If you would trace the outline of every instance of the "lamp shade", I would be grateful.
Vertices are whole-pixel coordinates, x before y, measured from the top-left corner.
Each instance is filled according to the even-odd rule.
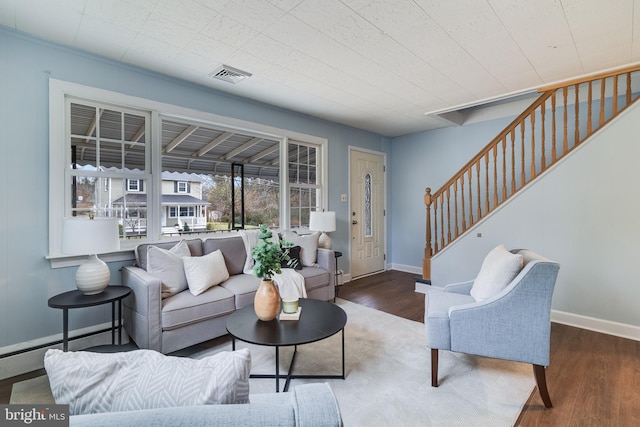
[[[97,254],[111,252],[119,250],[119,239],[118,220],[114,218],[87,219],[83,218],[66,218],[63,223],[61,252],[70,255],[90,255],[88,259],[80,265],[76,273],[76,285],[79,290],[88,296],[102,292],[109,284],[110,280],[110,271],[107,265],[102,260],[98,259]]]
[[[63,223],[62,242],[61,252],[70,255],[91,255],[118,251],[120,247],[119,237],[118,222],[117,218],[97,218],[92,220],[83,218],[65,218]]]
[[[313,231],[332,232],[336,230],[336,223],[335,212],[331,211],[314,211],[310,213],[310,220],[309,229]]]

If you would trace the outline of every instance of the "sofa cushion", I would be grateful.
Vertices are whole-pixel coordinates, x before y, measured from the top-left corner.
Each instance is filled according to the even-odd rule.
[[[523,267],[523,256],[518,254],[513,254],[506,249],[504,245],[499,245],[491,251],[485,258],[478,274],[471,289],[470,294],[477,302],[491,297],[501,291],[513,280]]]
[[[298,271],[305,279],[305,287],[308,292],[320,287],[326,287],[330,281],[330,273],[322,268],[314,267],[304,267]]]
[[[191,324],[228,314],[234,311],[236,307],[234,294],[230,291],[220,286],[215,286],[196,296],[188,292],[182,292],[166,299],[162,300],[162,310],[161,314],[162,330],[168,330],[176,329]]]
[[[300,259],[303,266],[308,267],[316,265],[317,257],[318,240],[321,232],[316,232],[304,235],[298,235],[297,233],[290,231],[285,231],[283,234],[283,240],[294,244],[301,247]]]
[[[216,250],[208,254],[198,257],[183,257],[185,275],[189,290],[194,295],[199,295],[211,287],[221,283],[229,278],[229,274],[226,267],[224,258],[220,250]]]
[[[69,404],[69,411],[71,415],[169,407],[220,404],[249,403],[249,377],[251,362],[249,349],[242,349],[234,352],[221,352],[202,359],[194,359],[166,356],[153,350],[138,350],[129,352],[107,353],[46,351],[44,363],[56,404]]]
[[[237,274],[239,275],[230,276],[230,278],[220,285],[231,292],[235,295],[235,303],[237,309],[253,303],[254,297],[260,283],[260,279],[252,275],[244,274]]]
[[[161,293],[163,299],[187,289],[187,280],[184,269],[183,261],[183,257],[189,257],[190,253],[189,249],[184,239],[168,250],[154,246],[149,246],[147,250],[147,271],[162,280],[162,289]]]
[[[149,246],[155,246],[167,250],[176,245],[177,242],[173,241],[166,242],[163,242],[142,244],[138,245],[134,251],[136,259],[136,265],[142,269],[147,270],[147,252]],[[189,240],[184,240],[188,245],[191,256],[200,256],[203,254],[202,249],[202,240],[198,239],[191,239]]]
[[[246,252],[244,243],[241,237],[237,235],[232,236],[234,237],[211,238],[203,240],[203,246],[204,254],[208,254],[219,249],[223,254],[229,275],[233,276],[242,273],[246,257]]]

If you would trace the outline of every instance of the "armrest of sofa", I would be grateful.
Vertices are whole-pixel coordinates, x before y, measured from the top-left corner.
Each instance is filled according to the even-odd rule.
[[[330,274],[330,279],[329,284],[333,289],[335,286],[335,279],[336,263],[335,252],[330,249],[318,248],[317,253],[317,261],[318,267],[328,271]]]
[[[116,427],[133,426],[154,426],[167,425],[176,426],[180,425],[189,426],[233,426],[237,425],[248,426],[343,426],[337,400],[327,383],[309,384],[297,386],[289,393],[270,393],[251,396],[252,403],[244,404],[209,405],[177,407],[70,416],[70,426],[112,426]]]
[[[132,297],[126,298],[123,303],[124,307],[124,321],[127,332],[140,348],[152,349],[157,351],[161,351],[161,317],[162,299],[161,295],[162,281],[139,267],[126,266],[121,269],[122,284],[132,289]]]

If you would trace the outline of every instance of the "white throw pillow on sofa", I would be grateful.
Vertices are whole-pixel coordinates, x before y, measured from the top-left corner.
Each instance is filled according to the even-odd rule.
[[[504,245],[500,245],[490,251],[484,260],[470,292],[471,296],[477,301],[486,299],[496,294],[502,290],[513,280],[523,267],[523,256],[509,252]]]
[[[187,358],[167,356],[152,350],[140,350],[119,353],[65,352],[58,350],[47,350],[44,359],[45,368],[56,404],[69,404],[70,415],[196,405],[249,403],[249,376],[251,365],[251,358],[248,348],[232,352],[224,351],[199,360]]]
[[[302,235],[289,231],[283,232],[283,240],[294,244],[294,246],[300,246],[300,260],[303,266],[309,267],[316,266],[317,257],[318,241],[321,232],[315,232],[310,234]]]
[[[196,296],[201,294],[211,287],[220,284],[229,278],[229,274],[225,262],[224,257],[220,249],[199,257],[187,257],[183,258],[185,276],[186,276],[188,287],[191,293]]]
[[[184,270],[183,261],[183,257],[190,257],[191,255],[188,245],[184,239],[168,250],[153,246],[147,247],[147,271],[162,280],[162,298],[166,298],[187,289],[187,281]]]

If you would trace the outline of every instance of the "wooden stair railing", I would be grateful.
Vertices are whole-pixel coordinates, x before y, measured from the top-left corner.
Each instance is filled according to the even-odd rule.
[[[634,91],[633,83],[640,84],[640,66],[636,66],[591,76],[587,79],[566,82],[562,85],[541,88],[539,97],[437,191],[433,193],[426,187],[424,199],[426,210],[426,242],[423,261],[423,279],[431,279],[431,258],[488,215],[541,174],[569,153],[637,100],[640,94],[637,87]]]

